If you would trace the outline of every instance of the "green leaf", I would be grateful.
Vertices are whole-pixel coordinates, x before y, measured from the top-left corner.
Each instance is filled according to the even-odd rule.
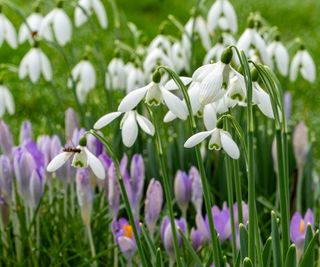
[[[240,267],[241,259],[240,251],[237,255],[236,261],[234,265],[234,267]]]
[[[162,249],[158,248],[156,254],[156,267],[164,267],[162,260],[162,255],[161,250]]]
[[[243,262],[243,267],[253,267],[252,261],[247,257],[246,257]]]
[[[272,236],[272,240],[273,258],[274,266],[277,267],[281,267],[282,265],[282,256],[280,244],[280,237],[279,232],[277,219],[275,214],[272,210],[271,215],[271,220]]]
[[[194,264],[193,266],[201,267],[202,265],[202,263],[199,257],[193,248],[190,242],[186,237],[180,228],[178,228],[179,233],[181,236],[182,237],[184,246],[186,247],[190,254],[194,262]]]
[[[272,239],[273,238],[269,237],[266,242],[263,249],[263,266],[266,267],[270,266],[271,250]]]
[[[317,230],[315,234],[309,243],[309,244],[306,250],[303,255],[299,266],[302,267],[309,267],[314,265],[314,249],[317,242],[318,242],[319,230]]]
[[[293,243],[289,248],[287,253],[285,263],[285,267],[296,267],[296,247]]]
[[[240,222],[239,226],[240,242],[240,249],[241,261],[245,261],[244,260],[248,255],[248,233],[246,227],[242,224]]]
[[[151,262],[155,262],[154,261],[156,258],[156,254],[157,252],[153,242],[152,241],[147,232],[143,224],[141,222],[140,227],[142,235],[142,238],[143,236],[145,240],[149,251],[150,252],[146,254],[149,255],[151,256]]]
[[[313,232],[311,224],[309,224],[308,223],[307,228],[304,244],[304,252],[305,252],[309,244],[312,239],[313,235]]]

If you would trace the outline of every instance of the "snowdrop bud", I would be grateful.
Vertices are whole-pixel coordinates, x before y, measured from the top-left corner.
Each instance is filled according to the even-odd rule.
[[[223,52],[221,56],[221,62],[223,62],[225,64],[229,64],[231,62],[233,55],[232,49],[233,48],[230,47],[226,48]]]
[[[160,82],[161,78],[161,74],[159,70],[158,70],[154,72],[152,78],[152,80],[153,82],[158,84]]]
[[[175,178],[174,187],[175,196],[177,203],[179,207],[182,211],[184,215],[185,215],[189,202],[191,198],[191,181],[189,177],[186,173],[182,171],[178,171]]]
[[[203,192],[202,188],[201,179],[200,175],[197,169],[198,168],[192,167],[191,168],[189,172],[189,176],[191,181],[191,199],[194,206],[197,212],[197,213],[201,213],[203,200]]]
[[[92,207],[93,199],[93,195],[90,176],[90,173],[88,169],[78,169],[77,172],[76,177],[77,195],[79,206],[80,206],[82,219],[85,225],[90,225]]]
[[[10,160],[7,156],[3,155],[1,155],[0,158],[0,186],[2,189],[2,195],[4,192],[7,197],[8,195],[10,199],[11,198],[12,192],[12,186],[13,176],[12,169],[11,165]]]
[[[24,121],[22,125],[21,124],[19,139],[20,144],[22,144],[31,140],[32,140],[32,127],[30,122],[28,121]]]
[[[33,203],[33,204],[35,208],[38,204],[44,192],[45,180],[43,174],[36,170],[35,169],[32,173],[30,181],[30,190]]]
[[[292,109],[292,94],[288,91],[287,90],[284,94],[284,110],[287,122],[288,121],[289,121],[291,117]]]
[[[131,184],[132,189],[135,199],[136,208],[138,209],[142,196],[144,183],[145,177],[145,168],[143,158],[140,154],[135,154],[132,159],[130,168]]]
[[[9,128],[4,122],[5,121],[0,120],[0,146],[2,153],[8,156],[9,157],[11,157],[12,153],[13,145],[13,140],[12,135]]]
[[[72,108],[68,108],[65,113],[65,130],[66,140],[71,140],[75,129],[79,129],[79,122],[77,114]]]
[[[155,228],[156,223],[158,220],[161,212],[163,201],[163,190],[161,185],[159,181],[157,181],[153,178],[150,182],[147,191],[145,201],[145,222],[149,231],[150,231],[151,235],[153,235]]]
[[[256,68],[255,67],[251,69],[251,77],[253,82],[257,82],[259,78],[259,74]]]
[[[193,228],[191,230],[190,236],[192,247],[193,247],[195,251],[199,250],[203,244],[206,240],[204,236],[202,235],[201,231],[197,230]]]
[[[296,127],[293,134],[293,145],[294,153],[298,167],[299,168],[303,167],[306,161],[307,155],[309,150],[308,131],[308,130],[304,122],[300,122]]]
[[[118,214],[119,210],[120,202],[120,187],[117,178],[116,170],[114,165],[113,162],[108,170],[108,200],[109,208],[111,212],[113,218],[116,218]]]

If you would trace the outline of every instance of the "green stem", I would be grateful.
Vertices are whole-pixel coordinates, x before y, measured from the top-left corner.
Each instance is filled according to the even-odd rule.
[[[235,188],[236,198],[238,210],[238,224],[243,223],[243,219],[242,202],[242,196],[241,183],[241,179],[239,169],[239,163],[237,160],[233,160],[232,162],[233,164],[232,168],[233,168],[234,177],[235,181]]]
[[[92,233],[90,223],[87,226],[86,224],[86,228],[89,242],[92,258],[95,258],[96,256],[95,246],[94,245]],[[97,266],[97,262],[96,261],[91,265],[96,266]]]
[[[181,263],[179,253],[179,247],[176,228],[174,215],[173,210],[173,204],[171,198],[170,187],[166,166],[164,156],[163,147],[161,139],[158,125],[157,120],[154,116],[152,110],[148,107],[147,107],[153,122],[155,129],[155,141],[157,153],[163,178],[164,190],[167,203],[170,221],[173,240],[174,251],[176,256],[177,264],[177,266],[182,266]]]
[[[89,132],[93,135],[103,143],[106,149],[114,164],[116,171],[117,177],[120,187],[121,192],[129,219],[129,221],[133,229],[133,232],[135,240],[139,253],[142,262],[142,266],[144,267],[148,267],[148,266],[143,249],[140,237],[139,236],[136,224],[131,208],[128,196],[125,187],[123,180],[122,174],[121,174],[119,162],[114,153],[109,143],[105,138],[98,134],[94,129]]]
[[[303,178],[303,168],[304,167],[300,166],[298,168],[298,182],[297,186],[296,203],[296,210],[302,212],[302,194]]]

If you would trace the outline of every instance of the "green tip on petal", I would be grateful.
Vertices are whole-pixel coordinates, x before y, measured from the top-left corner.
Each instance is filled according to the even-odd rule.
[[[161,78],[161,76],[160,71],[156,70],[158,71],[155,71],[152,78],[153,82],[158,83],[160,82]]]
[[[233,48],[229,47],[227,48],[223,51],[223,52],[221,56],[221,62],[225,64],[229,64],[231,62],[233,54],[232,49]]]
[[[250,28],[254,28],[255,24],[255,20],[253,18],[249,18],[248,21],[247,25],[249,25],[246,27]]]
[[[82,146],[86,146],[87,144],[87,142],[86,137],[82,137],[79,142],[79,145]]]
[[[76,161],[74,164],[75,167],[79,168],[83,168],[84,167],[84,163],[83,165],[82,161]]]

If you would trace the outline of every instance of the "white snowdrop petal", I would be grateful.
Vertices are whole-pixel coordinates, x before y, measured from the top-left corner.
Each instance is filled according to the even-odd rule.
[[[37,82],[39,80],[41,71],[41,54],[39,49],[38,48],[34,48],[30,50],[29,55],[27,62],[27,66],[30,78],[33,83]]]
[[[88,164],[90,167],[95,176],[100,179],[105,179],[105,170],[100,160],[86,148],[84,148],[86,155],[87,153]]]
[[[313,82],[315,81],[316,75],[316,69],[315,64],[313,60],[308,52],[304,50],[302,53],[302,64],[301,73],[304,79],[305,79],[312,83]]]
[[[187,107],[186,109],[186,104],[180,99],[172,93],[164,88],[161,88],[162,96],[164,101],[167,106],[172,112],[174,114],[179,118],[183,120],[185,120],[188,116]]]
[[[216,109],[215,109],[213,104],[209,104],[204,107],[203,116],[204,124],[207,130],[213,130],[215,127],[216,129],[217,117],[217,113]]]
[[[224,14],[227,19],[229,25],[228,25],[233,33],[236,33],[238,29],[237,20],[237,16],[235,11],[233,7],[229,1],[228,0],[224,0],[226,1],[223,1],[223,10]]]
[[[223,131],[220,132],[221,139],[221,143],[224,150],[231,158],[235,159],[239,159],[240,155],[240,152],[238,146],[227,132]]]
[[[68,42],[71,40],[72,30],[72,25],[70,19],[63,9],[58,9],[54,17],[53,24],[53,29],[58,43],[63,46]]]
[[[62,152],[53,158],[49,164],[48,163],[47,170],[49,172],[53,172],[57,170],[59,168],[71,157],[73,153],[67,152]]]
[[[99,130],[104,127],[111,123],[114,119],[118,118],[122,113],[123,112],[113,112],[108,114],[107,114],[102,117],[95,123],[93,127],[95,130]]]
[[[200,132],[192,136],[185,142],[184,147],[186,148],[190,148],[195,146],[200,143],[206,138],[211,135],[213,131],[203,131],[205,132]]]
[[[125,146],[130,147],[133,145],[137,138],[138,134],[138,126],[136,121],[135,114],[133,111],[130,111],[127,117],[123,122],[122,127],[122,139]]]
[[[278,42],[275,52],[275,59],[277,67],[279,71],[283,76],[287,76],[288,75],[289,61],[289,55],[287,50],[282,43]]]
[[[215,1],[211,7],[210,7],[207,18],[208,28],[208,29],[211,33],[217,26],[218,22],[218,20],[222,12],[222,1],[220,0],[219,1]]]
[[[40,52],[41,68],[43,75],[46,81],[51,81],[52,79],[52,71],[51,64],[47,56],[41,51]]]
[[[253,39],[254,30],[249,28],[247,29],[246,29],[240,37],[237,43],[237,46],[239,50],[243,50],[248,56],[249,49]]]
[[[118,110],[122,112],[126,112],[131,110],[135,108],[141,101],[143,99],[147,92],[150,87],[150,84],[146,86],[135,90],[126,95],[122,100],[119,105]]]
[[[154,135],[155,131],[155,129],[153,125],[146,117],[142,116],[137,113],[136,114],[136,118],[139,125],[143,131],[152,136]]]
[[[4,17],[3,24],[4,22],[5,38],[6,40],[11,47],[15,49],[17,48],[17,38],[15,29],[13,25],[8,19]]]
[[[6,88],[6,90],[2,93],[4,93],[4,97],[5,105],[9,114],[13,115],[15,111],[15,107],[13,97],[10,91]]]
[[[168,123],[176,119],[178,117],[175,115],[169,110],[164,117],[163,121],[166,123]]]
[[[302,55],[300,51],[295,54],[293,59],[291,63],[290,70],[290,79],[291,81],[295,81],[296,80],[298,75],[299,69],[301,62]]]
[[[274,116],[271,102],[269,94],[268,94],[262,89],[258,89],[260,90],[256,90],[259,100],[258,106],[262,113],[266,116],[272,119],[274,119]]]
[[[92,5],[97,17],[100,24],[103,29],[107,28],[108,24],[107,15],[104,7],[101,1],[99,0],[92,0]]]

